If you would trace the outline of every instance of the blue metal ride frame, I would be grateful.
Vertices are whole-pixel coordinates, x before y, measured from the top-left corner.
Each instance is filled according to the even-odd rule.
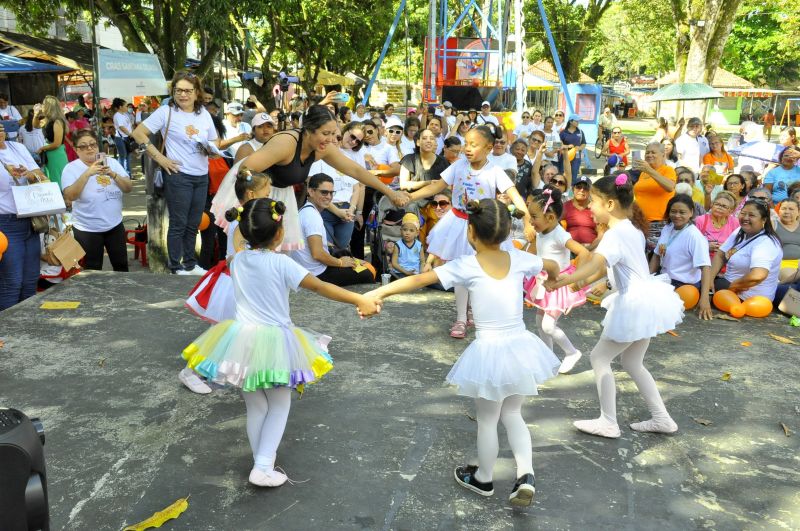
[[[560,79],[560,83],[565,96],[570,115],[575,114],[574,107],[568,88],[559,57],[552,34],[548,19],[542,0],[537,0],[539,11],[550,47],[551,52],[556,69]]]
[[[383,61],[387,53],[395,32],[399,24],[400,18],[405,9],[406,4],[406,0],[401,0],[394,19],[389,31],[373,73],[368,84],[363,97],[361,103],[366,105],[375,82],[376,82],[379,71]]]

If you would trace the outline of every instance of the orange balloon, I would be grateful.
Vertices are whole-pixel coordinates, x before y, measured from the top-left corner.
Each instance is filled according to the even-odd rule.
[[[746,315],[751,317],[762,318],[768,316],[772,311],[773,307],[772,302],[766,296],[754,296],[744,301],[743,305],[746,311]]]
[[[568,150],[568,157],[569,161],[573,161],[576,155],[576,149],[577,148],[573,147]]]
[[[8,240],[4,233],[0,232],[0,255],[1,255],[6,252],[6,251],[8,247]]]
[[[516,249],[523,250],[523,243],[515,239],[513,240],[512,241],[513,245]]]
[[[746,314],[745,304],[734,304],[730,309],[730,314],[732,317],[739,318],[744,317]]]
[[[678,295],[684,303],[685,310],[690,310],[696,306],[699,300],[700,295],[699,291],[696,287],[692,285],[687,284],[682,286],[681,286],[675,290]]]
[[[0,255],[0,261],[2,261],[3,254],[1,252]]]
[[[736,304],[740,304],[742,302],[735,293],[729,290],[719,290],[714,295],[712,300],[715,307],[721,311],[725,312],[729,312],[731,307]]]
[[[207,213],[204,212],[202,215],[201,221],[199,225],[199,229],[200,231],[204,231],[209,227],[210,223],[210,218]]]

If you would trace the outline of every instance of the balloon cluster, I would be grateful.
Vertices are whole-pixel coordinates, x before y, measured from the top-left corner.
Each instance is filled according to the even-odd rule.
[[[771,312],[773,308],[772,302],[767,297],[761,296],[755,296],[743,301],[733,291],[727,290],[719,290],[714,295],[712,300],[715,307],[721,311],[729,313],[733,317],[740,318],[746,315],[750,317],[762,318],[768,316]]]

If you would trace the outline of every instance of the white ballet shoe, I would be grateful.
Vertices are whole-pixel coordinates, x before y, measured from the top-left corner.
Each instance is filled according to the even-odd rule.
[[[274,470],[266,472],[258,468],[253,468],[249,476],[249,482],[257,486],[266,487],[277,487],[283,485],[289,479],[284,473]]]
[[[560,374],[564,374],[569,373],[580,359],[582,357],[582,353],[579,350],[574,353],[566,356],[562,362],[560,366],[558,371]]]
[[[678,429],[678,427],[674,420],[669,417],[665,419],[652,419],[645,421],[630,424],[631,429],[641,432],[663,433],[668,434],[675,433]]]
[[[617,424],[612,424],[604,420],[605,419],[599,419],[584,420],[572,422],[575,428],[581,431],[589,434],[612,439],[619,438],[621,434],[620,430]]]

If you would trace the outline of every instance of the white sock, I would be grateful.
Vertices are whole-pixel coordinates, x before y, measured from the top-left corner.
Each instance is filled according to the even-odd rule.
[[[454,289],[456,304],[456,313],[457,311],[456,321],[466,322],[467,318],[467,309],[469,298],[469,294],[467,288],[457,284]]]

